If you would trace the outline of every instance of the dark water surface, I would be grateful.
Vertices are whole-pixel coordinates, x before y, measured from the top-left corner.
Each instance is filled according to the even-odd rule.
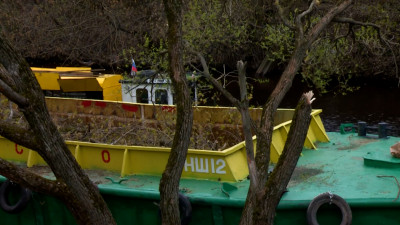
[[[316,100],[313,103],[313,109],[323,109],[321,116],[324,123],[325,129],[328,131],[339,131],[340,123],[352,123],[356,124],[359,121],[365,121],[368,126],[377,126],[379,122],[384,122],[388,123],[388,128],[393,129],[388,131],[389,135],[396,136],[400,136],[400,88],[395,85],[390,85],[393,87],[386,87],[379,85],[370,85],[363,86],[357,91],[343,95],[326,94],[320,96],[316,96]],[[295,87],[288,94],[281,105],[281,107],[294,107],[302,91]]]
[[[344,95],[332,92],[325,94],[320,94],[303,82],[301,77],[297,76],[294,80],[291,88],[281,103],[280,108],[295,108],[302,93],[314,90],[316,100],[311,105],[315,109],[322,109],[323,111],[321,115],[326,131],[339,131],[341,123],[352,123],[356,125],[358,121],[364,121],[369,126],[377,127],[379,122],[386,122],[388,125],[388,135],[395,136],[400,136],[400,89],[398,86],[399,80],[395,78],[383,77],[359,77],[354,79],[351,84],[354,90],[353,92],[348,92]],[[275,78],[264,84],[254,84],[253,97],[249,103],[256,107],[262,106],[265,102],[279,80]],[[239,87],[234,85],[229,91],[237,97],[239,96]],[[221,105],[230,106],[229,101],[223,100]]]

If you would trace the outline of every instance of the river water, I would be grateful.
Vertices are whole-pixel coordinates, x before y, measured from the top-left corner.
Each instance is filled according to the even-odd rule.
[[[312,107],[315,109],[322,109],[323,111],[321,115],[326,131],[339,131],[341,123],[352,123],[356,125],[360,121],[366,122],[369,127],[377,127],[379,122],[386,122],[388,129],[387,134],[393,136],[400,136],[400,89],[398,86],[398,80],[393,78],[366,78],[362,77],[357,80],[352,82],[351,86],[360,88],[352,92],[348,92],[344,95],[340,94],[335,94],[334,91],[326,94],[321,94],[314,90],[316,100],[313,102]],[[297,75],[291,88],[281,103],[280,108],[295,108],[302,93],[313,89],[309,87]],[[253,97],[249,103],[253,106],[258,107],[262,105],[266,102],[269,95],[275,87],[278,79],[272,79],[267,83],[253,86]],[[239,96],[239,87],[234,85],[228,90],[236,96]],[[225,99],[218,104],[230,106],[229,102]],[[377,132],[370,129],[372,135]]]
[[[340,123],[352,123],[356,124],[358,121],[362,121],[366,122],[368,126],[377,126],[379,122],[386,122],[388,125],[388,134],[392,136],[400,136],[400,88],[397,87],[397,81],[392,81],[391,83],[373,82],[366,83],[361,86],[359,90],[343,95],[328,94],[316,95],[316,99],[313,103],[313,109],[322,109],[323,113],[321,115],[326,131],[339,131]],[[294,86],[282,102],[281,107],[295,107],[300,95],[304,89],[304,87],[301,88]]]

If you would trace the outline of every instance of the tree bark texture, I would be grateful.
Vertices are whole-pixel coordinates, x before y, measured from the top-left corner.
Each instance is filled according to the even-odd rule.
[[[26,61],[16,52],[8,42],[0,37],[0,91],[13,102],[17,104],[29,125],[29,129],[17,127],[3,120],[0,124],[0,135],[5,137],[14,142],[37,151],[46,162],[52,170],[56,178],[56,181],[51,181],[34,176],[30,173],[22,169],[18,169],[10,164],[3,160],[0,161],[1,167],[0,173],[6,177],[29,188],[59,197],[66,205],[72,213],[78,224],[116,224],[107,206],[96,187],[80,167],[70,152],[52,120],[48,112],[43,93],[34,75]]]
[[[238,101],[237,107],[241,115],[242,121],[243,131],[245,138],[245,143],[247,162],[249,171],[250,183],[249,190],[247,198],[253,198],[253,192],[258,188],[257,179],[257,174],[255,161],[254,154],[254,148],[253,139],[252,124],[253,122],[250,116],[249,109],[249,101],[247,97],[247,92],[246,69],[242,61],[238,61],[237,66],[239,76],[240,98],[240,102]],[[245,206],[242,214],[247,214],[246,218],[252,218],[248,216],[253,214],[253,207],[247,207]],[[246,201],[246,204],[252,204],[253,200],[250,199],[249,201]]]
[[[169,72],[174,88],[176,100],[177,117],[174,137],[169,158],[160,182],[160,204],[162,220],[162,224],[169,225],[181,223],[179,211],[178,197],[179,187],[179,182],[186,159],[187,152],[189,144],[191,131],[193,122],[193,114],[191,97],[183,65],[183,53],[182,30],[182,0],[164,0],[164,6],[168,21],[168,42],[169,64]]]
[[[266,185],[257,194],[256,204],[260,204],[254,211],[254,215],[253,224],[267,224],[272,225],[274,221],[275,212],[281,197],[285,191],[296,165],[303,147],[307,135],[308,129],[311,119],[311,97],[309,97],[305,94],[303,94],[296,108],[288,136],[281,156],[271,175],[269,175]]]
[[[270,152],[272,139],[274,115],[279,105],[291,86],[292,82],[300,67],[306,55],[307,51],[322,31],[331,23],[334,18],[345,10],[353,1],[347,0],[334,7],[324,16],[319,21],[306,35],[304,35],[301,20],[306,15],[311,12],[316,2],[315,0],[310,5],[309,9],[298,15],[296,19],[296,47],[278,83],[264,106],[259,127],[256,131],[257,137],[257,143],[256,147],[257,151],[255,159],[258,187],[249,187],[255,189],[249,191],[244,210],[242,215],[241,224],[273,224],[276,207],[281,196],[282,186],[286,187],[297,161],[289,160],[282,166],[277,166],[271,176],[279,176],[274,174],[280,174],[285,171],[289,171],[287,179],[273,179],[269,177],[268,170],[270,159]],[[299,139],[288,138],[285,144],[285,149],[295,149],[299,140],[302,144],[299,151],[301,151],[305,138]],[[299,135],[308,130],[308,126],[297,128]],[[279,162],[282,163],[288,159],[281,156]],[[253,211],[253,215],[247,212]],[[291,132],[296,129],[291,128]],[[247,208],[248,207],[253,208],[253,210]]]
[[[265,105],[264,105],[261,119],[260,128],[261,132],[268,135],[261,136],[262,140],[257,145],[257,156],[256,158],[257,170],[260,174],[264,174],[260,181],[266,181],[267,177],[262,171],[265,171],[266,165],[269,164],[270,146],[273,128],[273,118],[277,108],[290,88],[293,80],[299,69],[305,57],[307,52],[311,45],[322,31],[327,27],[334,18],[336,16],[345,10],[354,1],[348,0],[343,2],[339,5],[331,9],[311,30],[306,36],[298,34],[297,36],[296,47],[278,83],[274,89]],[[257,138],[258,142],[261,138]]]

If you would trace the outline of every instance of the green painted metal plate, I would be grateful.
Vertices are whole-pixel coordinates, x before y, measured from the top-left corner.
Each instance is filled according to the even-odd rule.
[[[392,156],[389,151],[378,151],[376,152],[368,152],[364,157],[364,164],[368,166],[377,167],[396,168],[400,168],[400,159]]]
[[[398,214],[400,207],[400,201],[397,197],[400,190],[395,180],[400,177],[400,168],[394,167],[370,166],[365,164],[365,159],[381,156],[387,157],[390,152],[390,146],[400,141],[400,138],[391,137],[386,139],[364,138],[351,134],[328,133],[331,143],[317,143],[318,150],[304,149],[288,187],[288,192],[284,194],[278,208],[275,224],[280,225],[293,224],[306,225],[306,210],[311,200],[319,194],[329,191],[342,197],[351,205],[353,216],[353,224],[400,224],[400,218]],[[91,178],[98,186],[119,225],[142,224],[160,224],[158,209],[159,194],[158,189],[160,177],[132,175],[121,182],[120,174],[95,170],[87,171]],[[182,179],[180,183],[180,190],[184,195],[188,196],[193,207],[193,215],[191,224],[238,224],[246,197],[249,184],[248,180],[232,183],[223,183],[216,181]],[[35,224],[50,224],[54,225],[75,224],[71,215],[68,211],[58,200],[51,197],[38,194],[34,195],[26,210],[14,216],[0,211],[1,223],[8,224],[26,225]],[[340,212],[332,206],[324,206],[318,213],[319,224],[340,224]],[[51,173],[46,173],[46,177],[52,177]]]

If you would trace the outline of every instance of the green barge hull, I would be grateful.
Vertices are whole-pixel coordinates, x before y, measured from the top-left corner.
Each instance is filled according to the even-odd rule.
[[[328,133],[330,143],[316,143],[318,150],[304,149],[298,163],[288,187],[279,204],[275,221],[276,225],[293,224],[307,224],[306,214],[307,208],[314,197],[322,193],[329,192],[340,196],[345,199],[350,206],[352,212],[353,224],[400,224],[400,200],[398,199],[400,191],[397,180],[400,175],[400,159],[392,158],[389,150],[391,145],[400,142],[400,138],[392,137],[379,139],[374,136],[360,137],[353,133],[344,134],[336,133]],[[144,224],[160,224],[159,209],[157,204],[159,200],[158,188],[160,176],[132,175],[121,178],[121,173],[95,170],[87,170],[92,180],[97,184],[113,215],[119,225]],[[207,180],[189,179],[182,179],[180,183],[180,190],[182,194],[188,197],[193,209],[192,218],[190,224],[213,224],[218,225],[227,224],[231,225],[238,224],[247,193],[249,183],[247,179],[235,182],[223,182]],[[57,199],[34,192],[27,206],[23,211],[17,214],[10,214],[0,210],[1,224],[30,225],[65,225],[76,224],[72,216],[63,204]],[[341,218],[341,212],[333,205],[326,204],[318,210],[318,220],[320,224],[340,224]],[[41,171],[44,176],[52,177],[52,173],[46,172],[44,167],[32,167]],[[5,178],[1,177],[0,181],[4,182]]]

